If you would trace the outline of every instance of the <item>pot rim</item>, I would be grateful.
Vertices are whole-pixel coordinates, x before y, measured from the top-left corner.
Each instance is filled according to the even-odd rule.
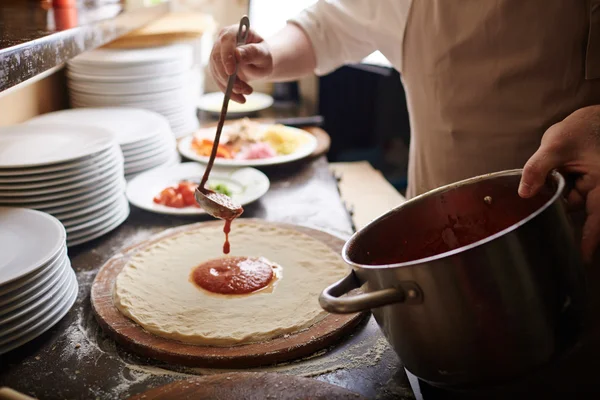
[[[354,233],[345,243],[342,250],[342,257],[345,262],[351,266],[366,269],[386,269],[406,267],[435,261],[462,253],[490,242],[517,229],[533,219],[550,207],[562,194],[565,188],[566,184],[564,177],[557,171],[553,170],[550,175],[558,185],[556,191],[550,199],[535,211],[518,222],[496,233],[485,238],[462,247],[428,257],[399,263],[378,265],[371,265],[359,264],[349,259],[348,252],[350,244],[355,241],[360,234],[383,219],[396,212],[419,201],[424,198],[451,190],[464,185],[501,176],[507,176],[522,175],[523,169],[511,169],[477,176],[452,183],[427,192],[408,200],[372,221],[360,230]]]

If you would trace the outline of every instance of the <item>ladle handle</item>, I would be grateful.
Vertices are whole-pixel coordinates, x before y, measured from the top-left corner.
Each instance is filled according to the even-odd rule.
[[[362,286],[358,278],[353,271],[344,278],[326,288],[321,294],[319,298],[319,302],[322,308],[330,313],[339,314],[349,314],[376,308],[396,303],[421,304],[423,297],[420,288],[413,282],[401,282],[397,287],[379,290],[370,293],[354,295],[349,295],[346,297],[340,298],[345,294]]]
[[[221,134],[224,124],[229,102],[238,71],[238,63],[235,61],[235,69],[232,75],[228,79],[228,83],[225,92],[221,111],[210,157],[203,176],[198,188],[203,191],[214,163],[218,148]],[[249,33],[250,25],[249,19],[247,16],[243,16],[240,21],[236,41],[236,46],[245,45]]]

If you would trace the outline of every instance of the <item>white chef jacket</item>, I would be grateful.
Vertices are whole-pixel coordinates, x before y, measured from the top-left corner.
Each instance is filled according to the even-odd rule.
[[[478,175],[506,169],[521,168],[538,147],[545,130],[577,109],[592,104],[600,103],[600,0],[321,0],[289,21],[304,29],[316,53],[316,74],[323,75],[346,63],[358,62],[375,50],[381,51],[401,74],[406,93],[411,125],[408,198],[443,185]]]

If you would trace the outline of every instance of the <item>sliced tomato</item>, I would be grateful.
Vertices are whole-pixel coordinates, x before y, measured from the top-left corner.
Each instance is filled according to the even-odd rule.
[[[171,199],[175,197],[177,193],[176,194],[175,188],[171,187],[169,187],[164,189],[153,199],[155,203],[164,205],[168,205],[168,204],[171,200]]]
[[[196,204],[195,198],[194,194],[196,185],[195,184],[191,184],[188,182],[183,182],[178,185],[178,191],[182,196],[184,201],[187,206],[192,206]]]
[[[175,197],[173,197],[167,205],[174,208],[181,208],[186,207],[186,206],[185,202],[181,193],[176,193]]]

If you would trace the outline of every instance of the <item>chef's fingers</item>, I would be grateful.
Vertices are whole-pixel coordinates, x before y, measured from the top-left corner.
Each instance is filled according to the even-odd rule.
[[[221,58],[225,71],[228,75],[232,75],[235,71],[237,40],[237,35],[239,27],[238,25],[231,25],[231,26],[224,28],[219,35],[218,41],[220,44],[221,52]],[[253,44],[264,42],[263,38],[251,29],[248,33],[246,43]]]
[[[225,86],[228,78],[225,71],[221,61],[221,57],[219,49],[213,49],[211,56],[210,70],[214,80],[217,84],[217,85]]]
[[[224,70],[227,75],[232,75],[235,70],[235,51],[237,43],[237,38],[236,40],[238,26],[230,26],[223,29],[220,34],[218,41],[220,45],[220,52],[221,61]]]
[[[584,196],[576,190],[574,189],[569,191],[566,197],[566,205],[568,211],[575,211],[582,210],[585,205],[585,200]]]
[[[233,92],[235,93],[247,95],[251,94],[253,92],[253,88],[248,84],[242,80],[238,77],[237,76],[233,87]]]
[[[244,65],[252,65],[261,68],[269,68],[269,73],[272,65],[272,57],[268,46],[264,42],[262,43],[248,44],[238,47],[235,52],[236,60]]]
[[[245,97],[243,94],[232,92],[231,95],[230,99],[239,103],[244,104],[246,101]],[[222,84],[218,83],[217,84],[220,90],[221,90],[224,94],[226,90],[226,86]]]
[[[534,196],[545,183],[547,176],[552,170],[560,167],[563,163],[563,159],[560,152],[552,151],[546,146],[542,145],[532,157],[527,162],[524,167],[518,191],[519,195],[524,198],[528,198]]]
[[[596,187],[586,195],[586,209],[587,215],[582,234],[582,253],[585,261],[590,262],[592,261],[595,251],[600,241],[600,187]]]

